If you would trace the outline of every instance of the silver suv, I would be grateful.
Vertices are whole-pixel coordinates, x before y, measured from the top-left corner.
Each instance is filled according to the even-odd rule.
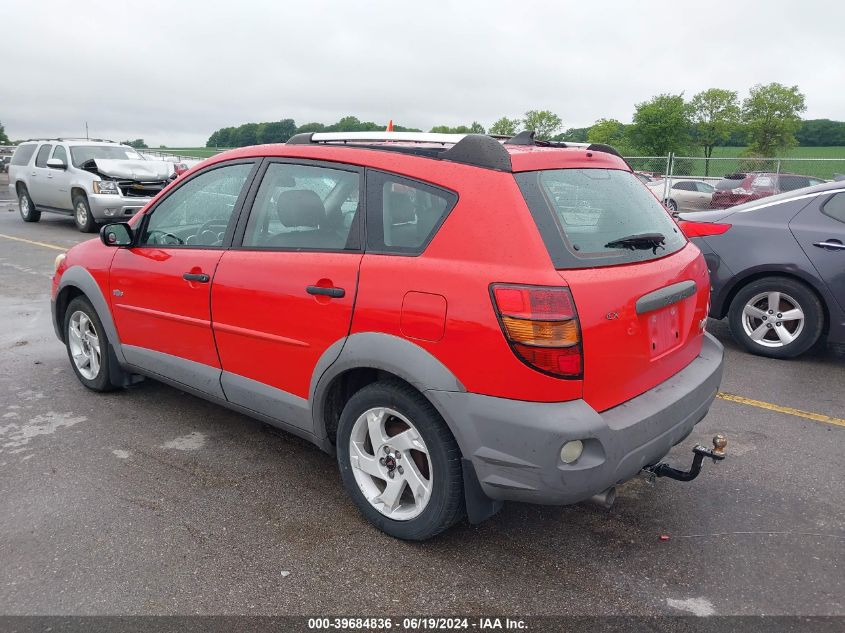
[[[175,177],[173,163],[146,159],[133,148],[110,141],[79,139],[48,139],[24,142],[17,147],[9,166],[9,187],[18,200],[21,217],[26,222],[38,222],[42,212],[54,212],[73,216],[77,228],[84,233],[96,231],[98,221],[131,217]]]

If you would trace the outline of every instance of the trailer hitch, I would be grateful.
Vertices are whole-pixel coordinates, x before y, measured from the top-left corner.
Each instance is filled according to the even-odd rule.
[[[694,480],[699,474],[701,470],[703,461],[705,457],[710,457],[715,462],[724,460],[726,455],[727,438],[722,434],[718,434],[714,436],[712,441],[713,445],[712,449],[699,445],[694,446],[693,450],[694,456],[690,471],[681,471],[674,468],[663,462],[650,466],[646,466],[643,470],[650,479],[658,477],[666,477],[680,481],[686,482]]]

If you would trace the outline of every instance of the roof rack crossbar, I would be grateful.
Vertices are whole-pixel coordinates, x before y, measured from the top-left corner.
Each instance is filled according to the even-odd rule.
[[[323,144],[344,145],[354,142],[358,148],[404,151],[408,153],[415,153],[414,149],[407,146],[373,145],[363,145],[367,143],[388,143],[393,142],[416,143],[425,143],[443,146],[443,151],[436,154],[430,151],[424,154],[429,157],[502,171],[512,171],[511,155],[503,145],[531,145],[543,147],[578,148],[611,154],[624,159],[614,147],[603,144],[537,140],[533,130],[525,130],[512,137],[506,137],[483,134],[453,134],[377,131],[353,132],[317,132],[296,134],[287,141],[287,145],[312,144],[319,143]]]
[[[362,147],[361,143],[374,142],[415,142],[441,145],[445,151],[429,157],[504,171],[511,171],[512,167],[509,154],[499,141],[490,136],[482,134],[452,134],[373,131],[371,132],[336,132],[329,133],[321,132],[296,134],[286,142],[290,145],[322,143],[335,145],[337,144],[356,143],[358,147]],[[388,146],[369,146],[368,149],[393,149]]]

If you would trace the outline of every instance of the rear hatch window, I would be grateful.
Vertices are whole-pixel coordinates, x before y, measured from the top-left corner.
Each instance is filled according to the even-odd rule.
[[[518,173],[515,177],[542,235],[556,268],[585,268],[641,262],[663,257],[682,248],[686,241],[675,223],[664,208],[631,172],[611,169],[560,169]]]

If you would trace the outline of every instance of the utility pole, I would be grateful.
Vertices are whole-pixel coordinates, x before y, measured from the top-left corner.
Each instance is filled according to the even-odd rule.
[[[89,135],[88,124],[86,120],[85,125],[86,140],[90,140],[89,137]]]

